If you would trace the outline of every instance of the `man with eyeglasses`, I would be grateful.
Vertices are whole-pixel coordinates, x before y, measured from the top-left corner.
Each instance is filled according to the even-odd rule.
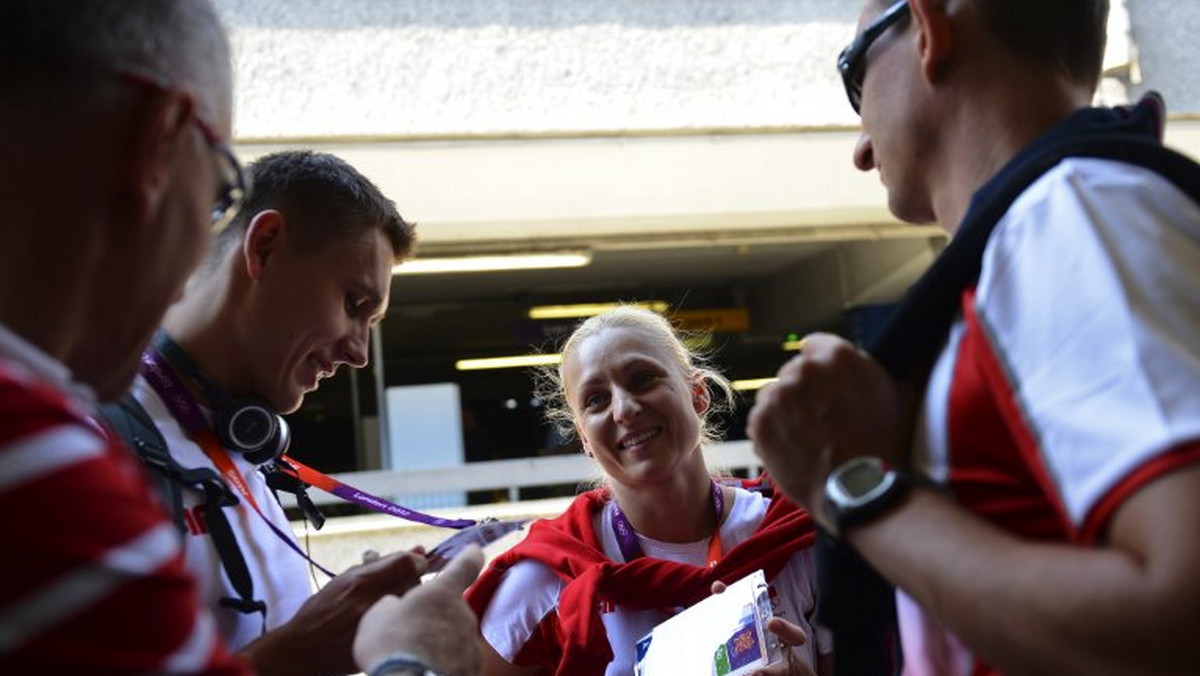
[[[1089,107],[1100,75],[1108,7],[1106,0],[870,0],[863,10],[859,35],[836,61],[852,106],[863,118],[853,162],[863,171],[878,170],[894,214],[907,222],[938,222],[954,237],[866,353],[829,334],[806,337],[803,354],[782,367],[778,383],[759,392],[747,429],[771,474],[787,494],[811,508],[831,536],[850,546],[897,588],[906,674],[1195,674],[1200,650],[1200,403],[1200,166],[1160,145],[1164,112],[1156,95],[1119,110]]]
[[[250,669],[227,651],[182,559],[178,537],[132,456],[90,421],[94,405],[121,396],[138,371],[141,352],[208,246],[213,230],[231,217],[246,193],[246,180],[226,144],[231,132],[231,73],[227,38],[207,0],[0,0],[0,257],[0,537],[7,552],[0,583],[0,673],[13,674],[246,674]],[[477,550],[452,562],[436,581],[374,604],[358,625],[353,647],[356,665],[376,673],[424,673],[423,663],[448,659],[456,675],[474,674],[474,618],[460,596],[483,562]]]

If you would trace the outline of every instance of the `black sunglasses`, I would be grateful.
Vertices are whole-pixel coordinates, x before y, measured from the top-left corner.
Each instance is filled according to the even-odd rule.
[[[890,27],[908,15],[909,9],[908,0],[901,0],[891,6],[879,16],[870,22],[851,44],[842,51],[837,60],[837,67],[842,78],[849,101],[855,112],[860,114],[862,89],[866,66],[866,54],[871,45]]]

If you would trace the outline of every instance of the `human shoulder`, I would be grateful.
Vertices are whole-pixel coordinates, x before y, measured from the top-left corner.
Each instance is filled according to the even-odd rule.
[[[722,537],[728,539],[730,546],[735,545],[749,538],[765,517],[768,508],[770,504],[770,499],[759,492],[746,490],[740,487],[732,487],[733,498],[726,521],[722,525]]]
[[[211,639],[212,622],[198,606],[194,579],[184,571],[177,534],[151,493],[136,459],[84,419],[74,418],[47,393],[34,393],[0,377],[0,456],[7,460],[19,457],[16,475],[7,476],[0,489],[0,504],[10,511],[20,509],[32,526],[8,541],[21,555],[9,559],[1,586],[6,597],[17,593],[34,605],[54,606],[57,614],[48,621],[20,627],[12,637],[17,648],[5,654],[0,671],[61,673],[134,671],[150,673],[168,662],[191,663],[235,671],[224,649]],[[96,594],[70,599],[61,594],[62,580],[99,576],[137,582],[95,589]],[[14,439],[9,396],[19,393],[37,416],[23,420],[24,438]],[[152,646],[144,640],[149,634],[158,637]]]
[[[547,588],[554,588],[561,589],[564,585],[551,568],[542,562],[530,559],[523,559],[501,573],[501,580],[497,592],[497,596],[507,588],[517,591]]]
[[[27,420],[30,426],[49,420],[66,421],[78,421],[82,419],[73,401],[53,385],[42,380],[19,363],[0,359],[0,414],[6,422],[6,427],[13,426],[13,433],[21,431],[20,420]]]
[[[182,466],[188,468],[197,468],[201,467],[216,468],[213,463],[198,445],[187,434],[178,420],[174,417],[157,391],[139,374],[135,380],[128,396],[141,406],[163,439],[172,458]]]
[[[72,471],[79,468],[119,469],[123,479],[136,479],[136,468],[130,463],[122,465],[124,454],[112,446],[97,424],[89,420],[72,398],[15,363],[0,360],[0,455],[6,462],[4,481],[0,482],[0,494],[19,494],[25,500],[22,488],[41,493],[39,499],[47,497],[39,487],[50,484],[91,490],[98,487],[82,472]],[[50,499],[72,506],[77,495],[68,500],[59,496]]]
[[[496,588],[509,579],[508,572],[520,566],[524,571],[532,570],[529,564],[537,564],[538,568],[558,578],[571,578],[574,571],[581,570],[601,559],[607,560],[602,548],[597,546],[597,524],[603,515],[606,498],[595,491],[576,497],[564,512],[550,519],[539,519],[531,525],[525,538],[491,562],[480,578],[467,593],[477,609],[489,603]]]
[[[1010,221],[1026,224],[1032,217],[1049,225],[1041,216],[1055,216],[1055,232],[1074,226],[1088,228],[1135,228],[1139,226],[1172,223],[1196,231],[1200,206],[1169,177],[1151,167],[1108,159],[1089,157],[1070,157],[1061,161],[1031,184],[1013,203],[1001,224]],[[1200,166],[1188,165],[1193,181],[1200,181]],[[1129,216],[1137,216],[1134,222],[1129,222]]]
[[[549,567],[538,561],[524,559],[502,572],[500,581],[480,618],[480,631],[485,640],[505,659],[511,662],[535,633],[539,624],[557,608],[560,596],[565,584]]]
[[[1116,283],[1144,283],[1162,271],[1161,261],[1195,255],[1200,235],[1200,206],[1168,179],[1146,167],[1106,159],[1069,157],[1041,176],[1016,199],[998,223],[986,246],[979,286],[980,300],[986,300],[994,284],[999,287],[1020,279],[1043,288],[1037,298],[1048,292],[1070,295],[1073,299],[1094,280],[1097,289]],[[1064,270],[1117,278],[1089,280],[1076,278],[1068,285],[1061,276]],[[1112,269],[1108,260],[1128,269]]]
[[[1200,350],[1200,294],[1200,207],[1171,181],[1146,167],[1093,158],[1070,158],[1048,172],[1014,203],[989,240],[972,309],[973,336],[986,336],[967,345],[974,357],[1004,364],[992,377],[992,386],[1004,388],[1019,404],[1022,423],[1037,442],[1038,461],[1049,467],[1066,514],[1077,528],[1093,531],[1099,509],[1123,495],[1113,492],[1167,449],[1193,437],[1200,424],[1200,405],[1194,397],[1169,396],[1173,392],[1193,392],[1200,386],[1200,371],[1193,356]]]

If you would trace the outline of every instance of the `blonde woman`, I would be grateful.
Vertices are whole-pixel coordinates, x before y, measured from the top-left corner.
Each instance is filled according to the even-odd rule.
[[[728,382],[688,349],[663,316],[627,305],[584,321],[564,344],[562,366],[549,374],[551,420],[568,423],[605,476],[605,486],[579,496],[561,517],[535,523],[525,541],[497,559],[467,595],[480,617],[487,676],[566,675],[632,675],[635,642],[674,613],[710,595],[713,582],[732,582],[762,567],[768,576],[777,617],[771,628],[792,647],[786,659],[763,673],[806,674],[830,648],[817,640],[811,621],[816,607],[815,580],[811,555],[812,525],[807,514],[781,497],[773,499],[714,480],[705,464],[701,444],[713,436],[707,417],[732,395]]]

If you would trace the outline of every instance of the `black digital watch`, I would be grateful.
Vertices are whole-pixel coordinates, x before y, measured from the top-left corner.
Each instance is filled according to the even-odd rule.
[[[832,471],[826,481],[824,489],[824,507],[829,518],[827,526],[835,537],[840,537],[848,528],[879,515],[897,503],[909,490],[911,482],[906,475],[893,469],[888,468],[880,458],[872,456],[860,456],[846,461]]]

